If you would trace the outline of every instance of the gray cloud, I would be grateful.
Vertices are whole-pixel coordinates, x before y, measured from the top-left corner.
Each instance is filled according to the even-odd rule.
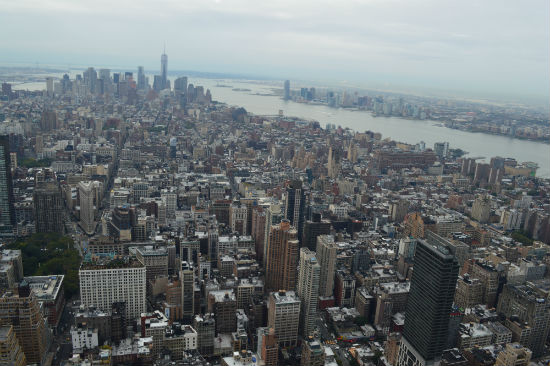
[[[373,85],[381,83],[402,86],[446,89],[477,93],[548,97],[549,75],[549,25],[550,3],[546,0],[531,0],[524,2],[513,0],[456,1],[444,0],[379,0],[295,1],[211,0],[161,1],[127,0],[109,1],[39,0],[0,0],[0,31],[8,36],[0,40],[4,62],[49,63],[81,65],[107,65],[131,67],[140,64],[157,69],[163,42],[167,43],[170,68],[255,74],[284,78],[351,80],[358,84]]]

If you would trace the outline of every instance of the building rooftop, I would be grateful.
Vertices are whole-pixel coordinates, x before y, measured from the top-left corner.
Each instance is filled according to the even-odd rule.
[[[52,301],[56,299],[62,286],[64,279],[64,275],[54,275],[50,276],[32,276],[24,277],[24,279],[28,284],[31,289],[39,301]]]
[[[276,304],[287,304],[300,303],[300,300],[294,291],[280,291],[278,292],[272,292],[271,295],[274,299]]]

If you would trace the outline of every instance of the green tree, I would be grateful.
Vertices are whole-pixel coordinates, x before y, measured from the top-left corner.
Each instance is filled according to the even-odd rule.
[[[24,240],[13,243],[7,247],[11,249],[18,249],[22,251],[24,274],[26,276],[43,275],[54,275],[61,274],[65,275],[65,291],[68,298],[78,293],[79,286],[78,273],[81,261],[79,253],[74,247],[74,241],[69,237],[60,235],[56,233],[37,233]]]

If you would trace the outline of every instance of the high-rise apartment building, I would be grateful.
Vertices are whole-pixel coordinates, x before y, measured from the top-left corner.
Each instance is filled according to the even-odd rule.
[[[94,206],[94,187],[93,182],[89,181],[85,182],[79,182],[78,185],[79,192],[80,212],[80,225],[85,232],[90,235],[94,233],[95,229],[95,224],[94,215],[95,211]]]
[[[296,230],[290,224],[289,220],[282,220],[279,226],[272,226],[268,241],[267,251],[266,282],[266,287],[271,290],[275,291],[282,290],[295,290],[296,286],[298,258],[299,244]]]
[[[114,257],[108,257],[83,262],[79,271],[81,303],[86,306],[93,306],[104,311],[110,311],[113,303],[120,302],[125,302],[126,306],[126,319],[137,319],[146,309],[146,269],[144,265],[136,259],[125,257],[120,258]]]
[[[300,300],[296,295],[294,291],[280,291],[278,292],[273,292],[269,295],[268,308],[268,326],[274,328],[277,340],[280,347],[285,347],[296,346],[298,334],[300,314]]]
[[[22,348],[27,362],[30,364],[42,364],[47,354],[51,340],[51,336],[46,324],[37,299],[26,282],[22,281],[14,292],[10,291],[4,293],[0,298],[0,327],[8,326],[12,325],[19,344]]]
[[[16,224],[16,218],[14,206],[14,198],[13,194],[12,181],[10,157],[10,153],[9,136],[0,136],[0,235],[13,235],[13,230]]]
[[[13,325],[8,325],[0,327],[0,364],[12,366],[24,366],[27,364],[25,356],[17,338],[14,329]]]
[[[35,214],[35,224],[37,233],[44,233],[49,232],[64,233],[64,208],[62,196],[58,186],[56,182],[43,182],[37,184],[35,188],[33,197]]]
[[[333,296],[335,271],[336,267],[337,245],[334,241],[334,237],[329,235],[320,235],[317,239],[317,246],[316,253],[321,269],[320,269],[319,292],[319,296],[324,297],[329,297]]]
[[[457,259],[445,247],[432,245],[423,240],[418,240],[415,257],[415,264],[411,282],[410,292],[406,308],[406,315],[403,336],[398,357],[398,366],[408,365],[417,366],[435,364],[439,359],[446,344],[450,315],[452,307],[459,267]]]
[[[315,252],[310,251],[308,248],[301,248],[300,253],[299,272],[298,276],[297,293],[301,301],[301,334],[306,338],[313,335],[315,325],[315,321],[317,318],[317,309],[319,289],[320,267]]]
[[[264,247],[263,251],[264,255],[263,260],[263,266],[266,267],[267,265],[267,250],[269,238],[271,231],[272,225],[278,225],[284,217],[282,210],[281,205],[277,203],[273,203],[267,207],[265,211],[266,215],[264,227],[265,227],[265,234],[263,242]]]
[[[546,297],[544,291],[529,283],[525,285],[514,286],[509,284],[505,285],[502,293],[499,298],[497,312],[507,317],[507,323],[512,331],[512,336],[514,340],[518,340],[532,351],[534,356],[537,357],[543,353],[545,348],[545,341],[548,336],[550,328],[550,303]],[[530,329],[526,337],[522,337],[522,326],[518,327],[513,327],[514,320]]]

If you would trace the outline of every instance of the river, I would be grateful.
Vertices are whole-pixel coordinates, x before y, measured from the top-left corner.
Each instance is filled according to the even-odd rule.
[[[412,120],[395,117],[374,117],[370,112],[331,108],[327,106],[299,103],[281,100],[280,96],[255,94],[272,94],[272,86],[267,84],[231,79],[225,80],[201,78],[189,78],[189,82],[210,89],[214,100],[224,102],[230,105],[243,106],[247,111],[261,115],[277,115],[281,109],[284,115],[319,121],[323,127],[329,123],[363,132],[369,130],[381,133],[384,138],[389,137],[394,140],[412,144],[424,141],[429,148],[436,142],[448,141],[451,148],[459,148],[468,152],[470,157],[484,157],[486,161],[495,156],[509,157],[514,158],[519,162],[533,161],[539,165],[537,176],[546,178],[550,177],[550,145],[540,142],[516,139],[504,136],[455,130],[439,126],[439,122],[424,120]],[[45,83],[30,83],[17,85],[14,89],[45,89]],[[250,91],[236,91],[235,88],[244,89],[250,89]],[[216,85],[224,85],[232,87],[222,87]]]
[[[254,95],[254,93],[267,94],[271,93],[271,87],[267,85],[231,80],[218,81],[210,79],[189,79],[196,85],[202,85],[210,89],[214,99],[233,105],[241,106],[251,113],[274,115],[283,110],[284,115],[316,120],[320,122],[323,127],[328,123],[350,128],[357,131],[364,131],[369,130],[381,133],[384,138],[389,137],[394,140],[412,144],[424,141],[426,146],[433,147],[435,142],[448,141],[451,148],[459,148],[468,152],[470,157],[483,157],[487,160],[495,156],[509,157],[514,158],[519,162],[535,161],[539,166],[537,177],[550,177],[550,145],[540,142],[516,139],[504,136],[455,130],[438,126],[440,122],[424,120],[412,120],[395,117],[374,117],[369,111],[355,111],[339,108],[332,108],[327,106],[299,103],[284,100],[277,96]],[[234,91],[233,88],[248,89],[252,91]],[[234,88],[215,86],[218,84],[229,85]]]

